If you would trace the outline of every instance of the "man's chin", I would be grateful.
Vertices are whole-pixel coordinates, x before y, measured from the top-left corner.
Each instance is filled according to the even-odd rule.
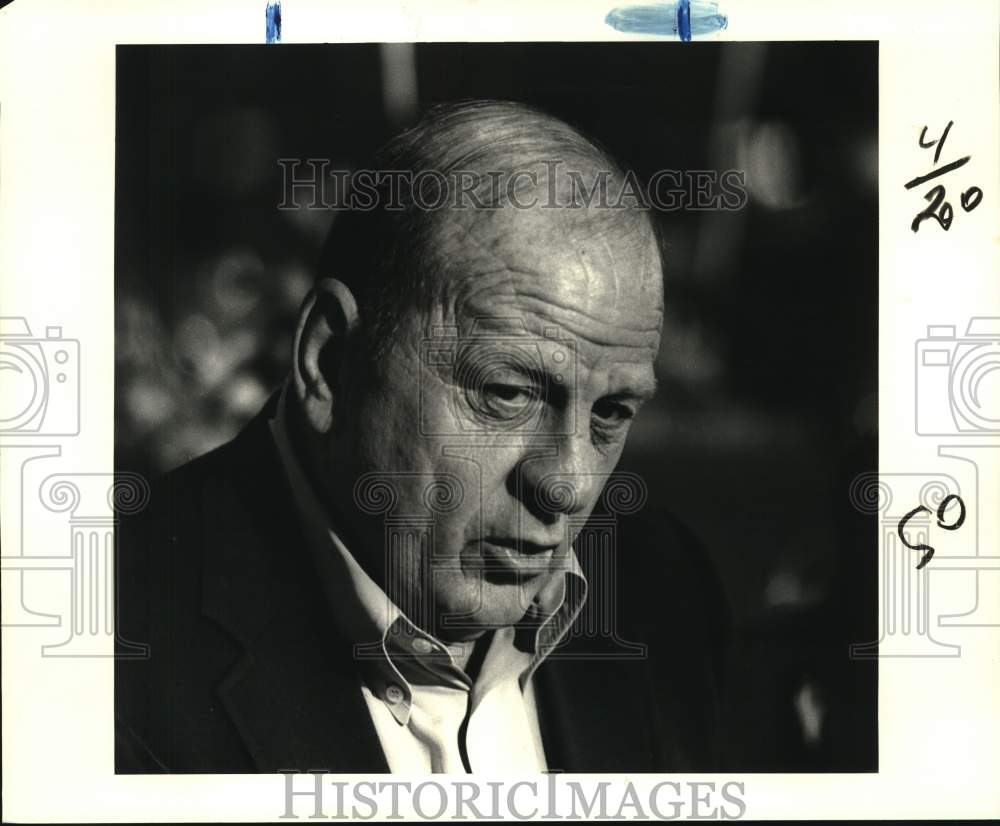
[[[465,641],[475,639],[492,630],[516,625],[522,621],[539,589],[549,577],[539,577],[539,582],[523,583],[503,583],[487,582],[483,583],[480,600],[473,604],[445,608],[447,613],[439,626],[441,639],[447,641]]]

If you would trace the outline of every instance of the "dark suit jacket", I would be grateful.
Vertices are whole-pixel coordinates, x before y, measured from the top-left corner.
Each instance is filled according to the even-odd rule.
[[[360,689],[349,643],[338,637],[297,523],[295,507],[267,425],[274,399],[234,441],[166,475],[152,485],[152,501],[138,516],[121,519],[118,544],[119,640],[149,645],[148,659],[119,658],[115,671],[116,772],[236,773],[320,769],[335,773],[389,771]],[[724,603],[703,555],[676,523],[632,520],[621,526],[615,609],[617,638],[577,636],[543,663],[535,677],[540,724],[549,767],[563,771],[612,772],[714,770],[718,756],[717,659],[722,644]],[[600,628],[594,577],[607,575],[584,568],[591,581],[591,598],[577,621],[581,628]],[[646,644],[645,658],[622,658],[623,642]]]

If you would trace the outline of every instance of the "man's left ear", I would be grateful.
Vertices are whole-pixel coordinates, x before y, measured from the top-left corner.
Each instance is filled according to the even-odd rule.
[[[335,412],[343,395],[345,369],[350,350],[355,346],[355,340],[360,321],[357,304],[352,292],[343,282],[328,277],[316,283],[304,302],[300,312],[294,344],[293,378],[294,390],[302,412],[316,432],[327,434],[335,425]]]

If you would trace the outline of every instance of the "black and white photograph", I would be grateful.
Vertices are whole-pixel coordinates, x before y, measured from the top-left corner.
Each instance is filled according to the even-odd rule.
[[[718,43],[687,52],[650,43],[416,43],[295,46],[119,46],[117,60],[115,328],[115,470],[153,479],[149,505],[120,525],[118,626],[124,653],[115,669],[116,771],[123,773],[350,772],[872,772],[878,770],[877,662],[850,649],[878,639],[874,515],[855,506],[845,491],[877,467],[877,43]]]
[[[1000,816],[1000,508],[1000,154],[1000,6],[990,0],[868,0],[603,0],[0,0],[0,692],[4,823],[700,820],[981,820]]]

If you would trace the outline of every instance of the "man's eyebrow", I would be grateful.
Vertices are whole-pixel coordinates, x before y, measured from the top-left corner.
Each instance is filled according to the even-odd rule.
[[[631,385],[607,394],[606,397],[616,399],[631,399],[643,402],[648,401],[654,397],[658,391],[659,385],[658,379],[655,376],[649,379],[642,379]]]
[[[659,390],[659,381],[655,375],[648,378],[641,378],[609,393],[604,394],[603,398],[611,399],[632,400],[643,402],[651,400]],[[543,382],[554,387],[560,387],[562,383],[555,378],[555,373],[546,365],[539,370],[530,369],[518,359],[513,359],[505,367],[528,378],[537,379],[541,378]]]

